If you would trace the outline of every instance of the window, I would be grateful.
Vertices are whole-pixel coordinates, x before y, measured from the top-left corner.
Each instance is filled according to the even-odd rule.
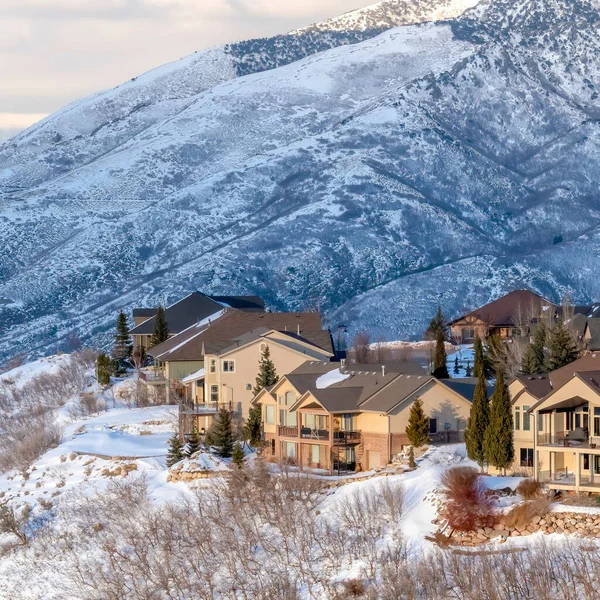
[[[219,400],[219,386],[213,383],[210,387],[210,398],[211,402],[218,402]]]
[[[251,391],[252,389],[252,384],[248,383],[246,385],[246,391]]]
[[[463,329],[463,339],[466,340],[473,340],[475,337],[475,330],[471,328],[467,328]]]
[[[209,362],[209,372],[212,373],[216,373],[216,359],[212,358],[211,358]]]
[[[578,412],[576,415],[575,413],[575,429],[577,429],[581,428],[581,416]]]
[[[296,444],[292,442],[285,442],[285,455],[289,458],[295,458],[296,454]]]
[[[529,406],[523,406],[523,431],[530,431],[530,415],[527,411],[529,410]]]
[[[297,414],[294,412],[290,412],[284,409],[280,409],[280,425],[282,426],[295,427],[297,424]]]
[[[543,423],[544,419],[543,418],[543,414],[539,413],[541,414],[538,414],[538,432],[542,432],[544,431],[544,427]]]
[[[323,415],[306,414],[304,423],[305,427],[314,430],[325,430],[327,421],[326,422],[327,417]]]
[[[585,470],[589,470],[590,466],[590,462],[589,459],[590,455],[588,454],[584,454],[583,457],[583,469]]]
[[[271,438],[271,455],[274,456],[275,456],[276,444],[274,437],[272,440]]]
[[[520,465],[523,467],[533,467],[533,448],[520,448]]]
[[[520,407],[516,407],[515,409],[514,422],[514,429],[518,431],[519,430],[521,429],[521,416]]]
[[[222,371],[225,373],[231,373],[235,372],[235,361],[231,360],[224,360],[222,363]]]
[[[434,434],[437,433],[437,419],[433,418],[432,417],[429,421],[429,429],[430,433]]]
[[[341,416],[340,427],[341,431],[353,431],[353,421],[352,414],[344,414]]]
[[[275,422],[275,407],[272,405],[267,405],[265,411],[265,422],[268,424],[274,424]]]
[[[320,446],[318,445],[315,444],[311,445],[311,462],[315,464],[319,464],[320,462]]]
[[[574,414],[571,412],[567,412],[566,414],[565,412],[566,426],[566,430],[573,430],[574,426]]]
[[[290,406],[294,404],[296,400],[296,394],[292,391],[290,391],[285,393],[285,404],[286,406]]]

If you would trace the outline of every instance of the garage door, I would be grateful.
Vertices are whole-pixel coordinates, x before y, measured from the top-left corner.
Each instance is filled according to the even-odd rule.
[[[381,453],[374,451],[368,451],[368,468],[370,469],[381,468]]]

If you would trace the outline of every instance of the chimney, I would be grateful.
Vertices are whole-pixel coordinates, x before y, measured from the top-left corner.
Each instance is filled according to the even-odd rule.
[[[346,367],[346,359],[344,358],[342,358],[340,362],[341,363],[341,367],[339,368],[343,368],[342,369]]]
[[[385,377],[386,373],[386,369],[385,365],[382,365],[382,376]]]
[[[297,327],[297,335],[300,335],[300,324],[298,324]]]

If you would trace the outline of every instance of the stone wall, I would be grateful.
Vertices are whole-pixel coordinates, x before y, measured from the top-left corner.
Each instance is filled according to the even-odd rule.
[[[572,535],[580,537],[600,538],[600,514],[564,512],[551,512],[543,517],[537,516],[532,518],[531,522],[527,526],[520,528],[509,527],[505,524],[501,523],[496,524],[493,528],[489,527],[469,532],[454,532],[449,540],[451,544],[463,546],[477,546],[487,543],[492,540],[505,539],[509,537],[519,537],[528,536],[540,532],[544,534],[556,533],[566,535]]]

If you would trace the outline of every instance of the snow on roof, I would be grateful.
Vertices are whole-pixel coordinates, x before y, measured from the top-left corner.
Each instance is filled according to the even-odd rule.
[[[204,378],[205,374],[205,368],[200,369],[194,373],[187,376],[180,381],[183,383],[190,383],[197,380]]]
[[[316,389],[325,389],[337,383],[339,383],[347,379],[351,376],[349,373],[341,373],[339,368],[328,372],[320,376],[316,381]]]

